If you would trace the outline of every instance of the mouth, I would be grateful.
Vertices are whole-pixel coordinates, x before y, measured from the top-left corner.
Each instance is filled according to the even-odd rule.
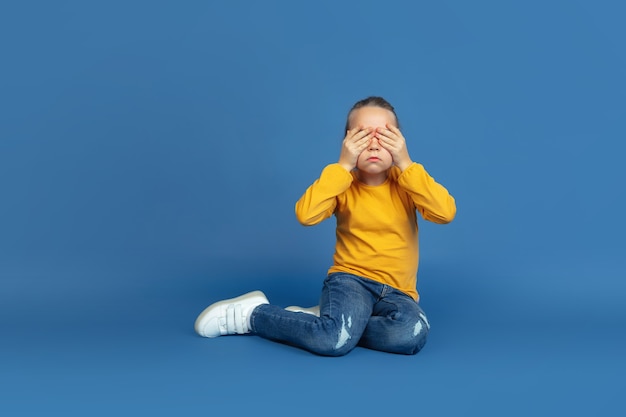
[[[367,161],[373,162],[377,162],[381,160],[380,158],[373,156],[368,158],[367,157]]]

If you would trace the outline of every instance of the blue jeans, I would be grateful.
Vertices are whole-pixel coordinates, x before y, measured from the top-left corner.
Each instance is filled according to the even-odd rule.
[[[394,288],[366,278],[344,273],[332,273],[325,279],[320,300],[320,317],[305,313],[288,311],[275,305],[267,304],[259,306],[252,311],[250,320],[252,332],[267,339],[280,342],[305,349],[316,354],[327,356],[340,356],[348,353],[357,346],[387,352],[403,354],[416,354],[425,345],[429,328],[428,320],[416,301],[406,294]]]

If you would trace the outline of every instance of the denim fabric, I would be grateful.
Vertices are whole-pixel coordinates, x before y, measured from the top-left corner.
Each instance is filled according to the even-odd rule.
[[[332,273],[325,279],[320,300],[320,317],[305,313],[288,311],[280,307],[269,304],[258,306],[251,314],[250,322],[253,333],[265,338],[302,348],[319,355],[332,356],[340,356],[348,353],[357,346],[388,352],[410,355],[419,352],[426,342],[429,326],[426,316],[416,301],[406,294],[394,288],[372,280],[345,273]]]

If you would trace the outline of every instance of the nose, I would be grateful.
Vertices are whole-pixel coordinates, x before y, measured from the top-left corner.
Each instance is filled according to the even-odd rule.
[[[380,148],[380,144],[378,138],[374,137],[370,140],[370,142],[368,146],[368,150],[379,150]]]

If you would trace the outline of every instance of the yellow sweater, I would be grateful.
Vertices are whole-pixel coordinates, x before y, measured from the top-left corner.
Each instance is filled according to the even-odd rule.
[[[455,200],[443,186],[434,181],[421,164],[414,163],[403,172],[394,166],[390,169],[387,181],[379,186],[369,186],[358,181],[355,173],[350,173],[338,164],[331,164],[325,167],[320,176],[306,191],[295,206],[296,216],[301,223],[307,226],[317,224],[334,214],[337,220],[334,262],[328,272],[345,272],[374,280],[401,290],[418,301],[419,297],[416,288],[419,253],[416,209],[425,220],[443,224],[452,221],[456,213]]]

